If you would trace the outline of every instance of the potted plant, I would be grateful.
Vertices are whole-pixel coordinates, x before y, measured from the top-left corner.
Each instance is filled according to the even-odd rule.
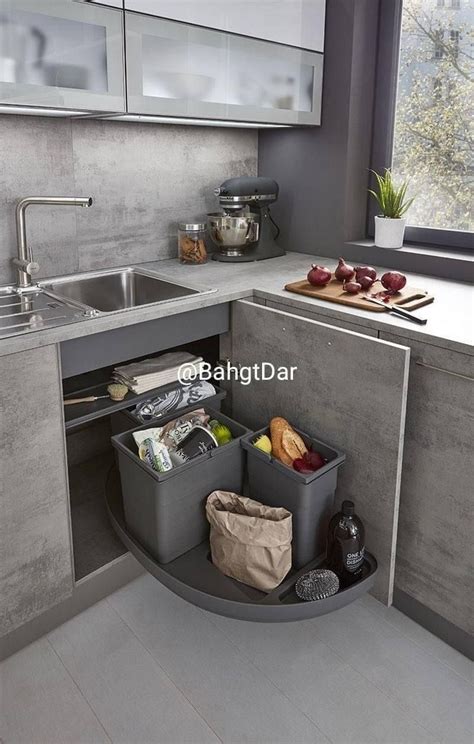
[[[369,188],[369,192],[377,201],[383,213],[379,216],[375,216],[375,246],[386,248],[402,248],[406,221],[403,216],[412,204],[414,198],[406,199],[406,193],[409,182],[405,181],[397,188],[394,184],[390,170],[386,168],[383,177],[372,170],[377,180],[377,192]]]

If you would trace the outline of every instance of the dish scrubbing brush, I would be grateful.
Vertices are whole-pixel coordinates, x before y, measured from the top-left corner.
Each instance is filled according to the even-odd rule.
[[[108,385],[107,390],[109,394],[112,401],[119,402],[123,400],[128,392],[128,389],[126,385],[118,383],[113,383]]]
[[[339,589],[339,580],[337,576],[333,571],[326,569],[316,569],[310,571],[299,578],[296,583],[295,588],[296,593],[299,598],[305,601],[313,601],[327,598],[337,593]]]

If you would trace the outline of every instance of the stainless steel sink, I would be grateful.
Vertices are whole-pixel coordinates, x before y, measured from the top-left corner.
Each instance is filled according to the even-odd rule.
[[[39,330],[44,330],[83,320],[91,316],[91,312],[83,308],[79,308],[50,295],[46,292],[39,289],[26,292],[18,292],[16,286],[0,287],[0,339]]]
[[[40,283],[40,286],[60,297],[76,302],[104,313],[114,312],[134,308],[140,306],[165,302],[185,297],[202,292],[202,290],[174,283],[146,271],[128,267],[123,269],[112,270],[60,278]]]

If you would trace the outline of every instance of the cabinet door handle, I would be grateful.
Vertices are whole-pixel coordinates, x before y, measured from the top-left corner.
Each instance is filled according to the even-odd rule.
[[[474,381],[474,377],[469,376],[454,372],[426,363],[422,360],[415,360],[415,363],[419,366],[423,367],[443,373],[471,381]]]

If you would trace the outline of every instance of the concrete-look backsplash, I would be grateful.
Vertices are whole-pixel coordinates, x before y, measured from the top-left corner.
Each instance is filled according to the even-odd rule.
[[[218,205],[212,191],[223,180],[232,176],[257,174],[257,130],[249,130],[85,120],[72,120],[25,116],[3,115],[0,119],[0,285],[15,279],[10,259],[16,255],[15,204],[21,197],[35,195],[92,196],[95,204],[89,209],[70,207],[30,207],[27,212],[28,241],[41,268],[39,277],[51,276],[168,258],[177,255],[177,222],[202,217],[209,211],[217,211]]]

